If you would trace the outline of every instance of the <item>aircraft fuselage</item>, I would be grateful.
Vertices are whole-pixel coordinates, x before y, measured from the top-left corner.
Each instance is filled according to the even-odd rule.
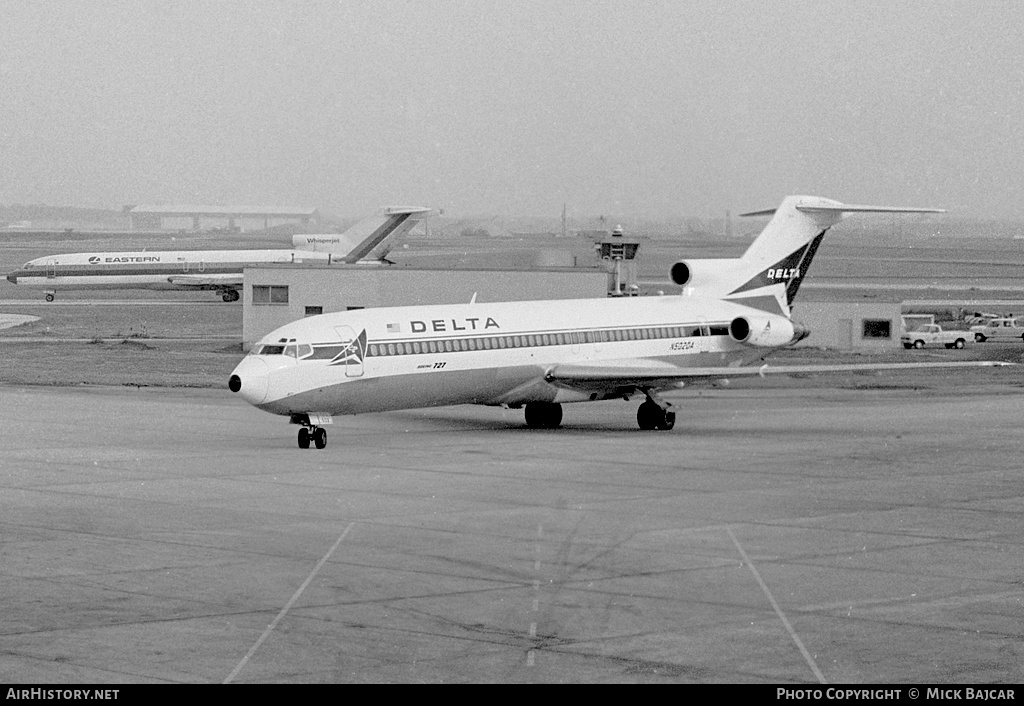
[[[240,288],[243,268],[251,264],[302,261],[327,262],[331,253],[297,250],[268,249],[264,250],[181,251],[75,253],[46,256],[29,261],[21,268],[7,275],[8,281],[19,286],[54,290],[63,289],[95,289],[128,288],[171,290],[178,289],[217,288],[217,281]],[[208,279],[212,285],[207,287],[174,281],[179,278],[193,278]]]
[[[245,400],[266,411],[287,416],[312,412],[337,415],[468,403],[517,406],[532,402],[577,402],[619,396],[614,389],[578,390],[549,383],[544,376],[551,367],[562,364],[633,365],[695,367],[739,365],[761,357],[766,351],[736,341],[728,334],[731,321],[746,314],[765,315],[731,302],[671,297],[594,300],[569,300],[384,308],[321,315],[293,322],[265,336],[235,370],[232,378]],[[783,327],[788,319],[774,316]]]

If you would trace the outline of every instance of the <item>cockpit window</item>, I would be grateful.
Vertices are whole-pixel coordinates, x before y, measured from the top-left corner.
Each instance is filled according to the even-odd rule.
[[[295,358],[296,356],[296,346],[293,344],[285,347],[284,352],[285,355]]]
[[[312,353],[312,347],[307,344],[301,344],[297,346],[297,358],[304,358]]]
[[[273,344],[262,345],[257,354],[260,355],[283,355],[285,347],[283,345]]]

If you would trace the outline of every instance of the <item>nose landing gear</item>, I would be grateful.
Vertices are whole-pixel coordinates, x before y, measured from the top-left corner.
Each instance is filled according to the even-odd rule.
[[[298,446],[302,449],[308,449],[311,443],[318,449],[326,448],[327,441],[327,434],[322,425],[328,425],[334,423],[331,415],[324,413],[292,413],[290,419],[290,423],[300,425],[297,437]]]
[[[326,429],[314,426],[308,427],[303,426],[298,432],[298,446],[302,449],[309,449],[311,440],[317,449],[322,449],[326,447]]]

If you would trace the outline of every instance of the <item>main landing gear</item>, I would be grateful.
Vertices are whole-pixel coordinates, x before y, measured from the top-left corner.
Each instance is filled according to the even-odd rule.
[[[302,449],[309,449],[311,440],[317,449],[322,449],[326,447],[327,439],[325,428],[315,426],[307,427],[304,426],[298,430],[298,446]]]
[[[49,302],[53,302],[55,298],[55,292],[49,291],[48,290],[45,294],[45,301]]]
[[[532,402],[525,405],[525,417],[526,425],[530,428],[556,428],[560,425],[562,418],[562,412],[561,405],[557,403],[543,402]]]
[[[640,405],[637,412],[637,421],[640,429],[645,430],[669,430],[673,428],[675,423],[676,414],[661,406],[650,398]]]
[[[654,392],[644,390],[647,400],[641,404],[637,412],[637,422],[641,430],[671,430],[674,426],[677,414],[671,410],[671,405],[658,397]],[[560,404],[548,402],[532,402],[525,405],[525,419],[527,427],[553,429],[560,426],[562,418],[562,409]]]
[[[228,289],[226,290],[221,290],[221,294],[223,302],[233,302],[238,300],[240,296],[238,290]]]

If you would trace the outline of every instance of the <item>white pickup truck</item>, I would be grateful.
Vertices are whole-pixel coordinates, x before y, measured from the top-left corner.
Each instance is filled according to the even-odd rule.
[[[946,349],[956,348],[961,350],[972,337],[972,333],[965,331],[944,331],[938,324],[926,324],[912,331],[906,332],[900,337],[905,349],[915,348],[919,349],[929,345],[943,344]]]
[[[983,342],[987,340],[1001,340],[1024,339],[1024,318],[1003,317],[994,319],[983,325],[970,326],[976,342]]]

